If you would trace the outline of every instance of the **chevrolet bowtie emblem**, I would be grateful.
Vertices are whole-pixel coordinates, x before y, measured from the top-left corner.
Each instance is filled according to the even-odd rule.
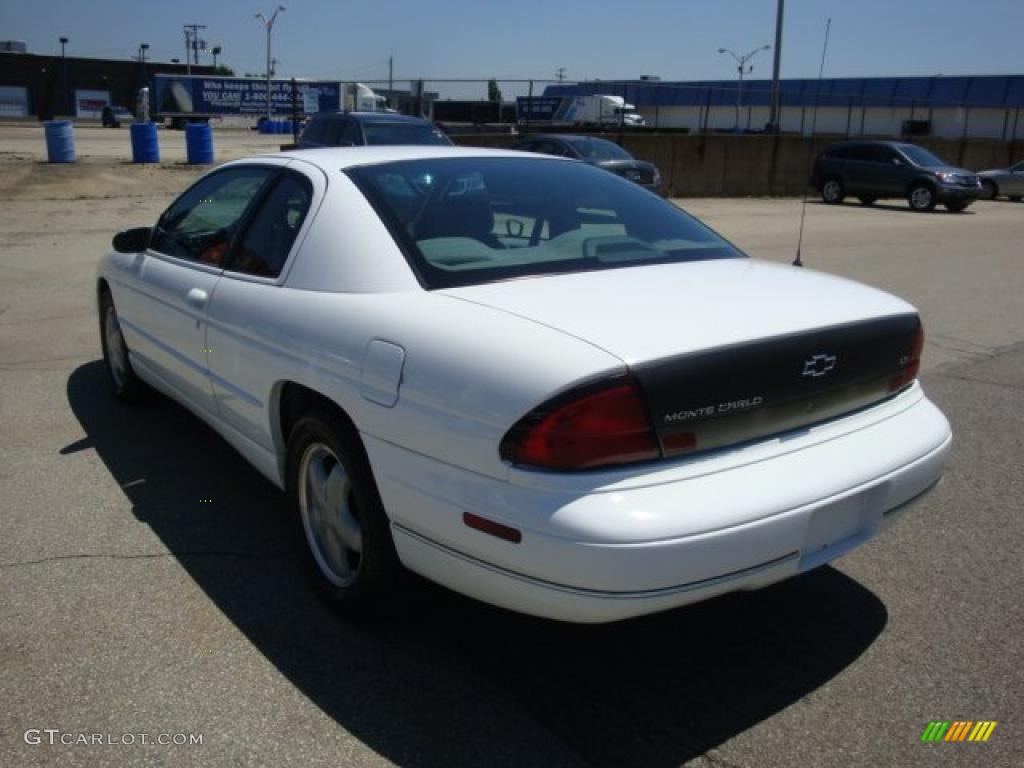
[[[814,355],[805,361],[802,373],[803,377],[808,377],[815,378],[823,376],[834,369],[837,364],[837,356],[823,353],[819,353]]]

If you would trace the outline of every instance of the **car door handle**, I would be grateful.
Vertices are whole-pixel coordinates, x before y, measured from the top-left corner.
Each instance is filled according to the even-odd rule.
[[[206,291],[198,288],[192,288],[186,295],[185,300],[188,305],[197,308],[204,308],[208,300],[209,296]]]

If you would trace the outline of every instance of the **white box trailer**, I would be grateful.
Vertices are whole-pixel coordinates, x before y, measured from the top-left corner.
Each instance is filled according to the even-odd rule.
[[[517,119],[519,123],[547,124],[554,126],[618,126],[637,127],[646,125],[646,121],[637,111],[634,105],[626,102],[622,96],[596,94],[583,96],[527,97],[517,97]]]
[[[568,121],[577,125],[616,125],[641,126],[645,125],[645,120],[637,111],[635,106],[626,102],[623,97],[612,95],[590,95],[574,97],[564,117]]]

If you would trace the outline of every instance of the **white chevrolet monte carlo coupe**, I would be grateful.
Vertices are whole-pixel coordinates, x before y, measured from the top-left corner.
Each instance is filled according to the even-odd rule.
[[[871,538],[938,482],[951,444],[950,426],[916,381],[924,338],[916,309],[891,295],[837,277],[751,259],[675,206],[629,182],[580,162],[512,152],[436,147],[368,147],[303,151],[231,162],[204,175],[150,227],[120,232],[98,269],[97,290],[103,351],[116,397],[129,402],[147,384],[179,401],[214,428],[287,496],[303,558],[320,593],[347,609],[367,609],[386,603],[402,566],[467,595],[521,612],[568,621],[605,622],[668,609],[734,590],[758,588],[829,562]]]

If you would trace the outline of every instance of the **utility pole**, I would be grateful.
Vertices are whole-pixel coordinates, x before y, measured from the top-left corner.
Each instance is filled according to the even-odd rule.
[[[266,29],[267,37],[266,53],[267,59],[266,79],[267,83],[266,102],[267,114],[266,116],[268,121],[272,119],[271,74],[272,67],[271,52],[271,36],[274,23],[279,13],[286,10],[285,6],[279,5],[268,20],[262,13],[255,14],[255,17],[263,23]]]
[[[773,72],[770,96],[770,112],[769,121],[771,132],[779,133],[780,109],[781,100],[780,85],[783,26],[784,12],[784,0],[778,0],[777,8],[774,51]]]
[[[563,83],[565,76],[565,67],[559,67],[556,72],[557,80],[559,84]]]
[[[70,96],[68,88],[68,72],[65,54],[65,45],[69,42],[69,38],[63,36],[59,38],[61,46],[63,93],[63,108],[66,114],[70,112]]]
[[[222,50],[221,46],[215,46],[211,51],[213,58],[213,66],[215,70],[217,66],[217,57],[221,54]]]
[[[388,95],[389,103],[393,96],[393,56],[389,56],[388,83]]]
[[[741,56],[729,49],[725,48],[719,48],[718,51],[721,55],[727,53],[737,61],[739,74],[737,92],[735,131],[739,133],[740,127],[740,114],[742,106],[742,90],[744,74],[752,72],[752,66],[747,64],[759,51],[771,49],[769,45],[764,45],[749,52],[745,55]]]
[[[194,57],[196,65],[198,65],[198,57],[197,57],[199,45],[198,32],[201,29],[207,29],[206,25],[194,24],[185,24],[184,28],[186,43],[186,60],[187,74],[191,74],[191,66]]]

